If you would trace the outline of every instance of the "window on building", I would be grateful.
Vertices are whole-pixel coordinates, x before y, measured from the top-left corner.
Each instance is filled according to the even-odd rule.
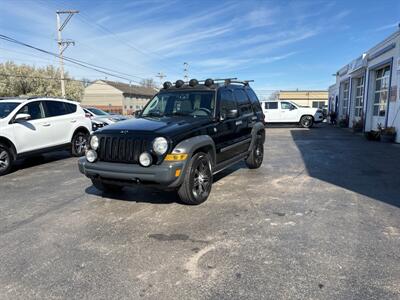
[[[278,102],[265,102],[265,109],[277,109],[278,107]]]
[[[355,104],[355,111],[354,113],[355,117],[362,117],[363,105],[364,84],[364,77],[361,77],[357,79],[356,85]]]
[[[312,103],[312,107],[315,108],[322,108],[326,105],[325,101],[313,101]]]
[[[347,115],[349,100],[349,82],[345,82],[343,85],[343,98],[342,105],[342,116],[343,116]]]
[[[386,112],[386,107],[388,99],[389,86],[390,74],[390,65],[376,71],[375,84],[375,88],[373,108],[373,116],[385,116]]]

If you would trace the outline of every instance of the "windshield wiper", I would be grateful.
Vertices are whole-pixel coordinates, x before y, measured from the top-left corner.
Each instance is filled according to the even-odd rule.
[[[166,114],[167,115],[182,116],[190,116],[190,113],[178,112],[174,112]]]

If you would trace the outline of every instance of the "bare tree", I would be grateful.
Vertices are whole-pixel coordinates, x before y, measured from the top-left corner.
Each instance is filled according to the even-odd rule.
[[[141,85],[145,87],[152,88],[157,88],[157,85],[153,78],[146,78],[148,79],[144,79],[141,81]]]

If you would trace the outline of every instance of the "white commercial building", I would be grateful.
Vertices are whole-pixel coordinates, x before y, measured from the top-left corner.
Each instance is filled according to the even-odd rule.
[[[329,88],[329,108],[331,112],[335,111],[337,115],[337,121],[346,120],[350,128],[357,125],[362,127],[365,132],[377,129],[379,126],[383,128],[392,127],[396,127],[397,135],[396,142],[400,143],[400,100],[399,96],[400,76],[400,27],[396,32],[392,34],[384,40],[336,72],[336,83]]]

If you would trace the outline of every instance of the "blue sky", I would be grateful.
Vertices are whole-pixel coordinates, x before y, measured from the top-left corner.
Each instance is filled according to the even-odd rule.
[[[183,77],[183,62],[189,62],[189,78],[234,77],[255,80],[254,87],[260,91],[278,89],[326,89],[334,80],[331,74],[396,30],[400,19],[400,0],[340,1],[174,1],[148,0],[126,1],[76,1],[58,0],[52,1],[0,0],[1,13],[0,24],[0,33],[39,47],[56,52],[56,21],[55,10],[76,9],[81,13],[73,17],[63,33],[63,38],[73,39],[77,44],[64,52],[68,56],[132,75],[133,80],[152,77],[162,70],[167,76],[167,80],[173,81]],[[0,62],[10,59],[20,63],[34,64],[39,66],[51,63],[57,65],[58,59],[39,54],[31,50],[0,40]],[[77,78],[85,77],[92,80],[106,76],[92,71],[67,65],[68,73]]]

